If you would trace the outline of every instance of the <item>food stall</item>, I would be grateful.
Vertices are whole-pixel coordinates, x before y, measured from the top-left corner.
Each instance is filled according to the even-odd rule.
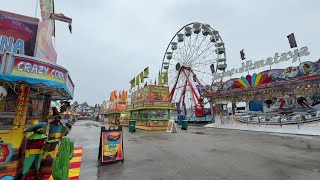
[[[127,106],[127,110],[130,111],[130,120],[136,120],[136,128],[140,129],[149,130],[166,130],[170,116],[170,110],[175,110],[174,104],[170,102],[168,97],[169,93],[169,88],[166,86],[148,85],[136,91],[131,94],[131,104]]]
[[[45,55],[48,49],[45,50],[43,42],[38,41],[38,36],[44,35],[39,32],[43,32],[40,28],[40,24],[46,22],[35,18],[20,15],[3,11],[0,11],[0,179],[4,177],[8,178],[12,178],[22,171],[22,169],[26,155],[25,144],[33,134],[33,127],[39,127],[32,122],[40,122],[41,127],[48,124],[48,118],[51,100],[67,100],[72,99],[74,91],[74,85],[70,77],[68,70],[56,64],[53,59],[49,60],[46,58],[40,58],[36,51]],[[50,174],[52,161],[56,156],[58,148],[46,149],[42,156],[40,175]],[[31,169],[27,177],[35,175]],[[45,133],[47,134],[49,130],[49,126],[45,126]]]
[[[119,125],[128,126],[129,124],[129,112],[127,112],[126,107],[128,102],[127,101],[128,97],[127,92],[123,90],[118,93],[116,91],[112,91],[110,94],[109,106],[108,107],[106,111],[106,119],[107,123],[115,125]]]

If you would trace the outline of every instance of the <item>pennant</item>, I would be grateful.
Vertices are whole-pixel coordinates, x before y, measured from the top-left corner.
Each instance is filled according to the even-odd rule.
[[[134,81],[136,81],[135,78],[135,76],[131,81],[131,89],[135,87],[136,82]]]
[[[139,86],[140,82],[139,75],[137,75],[135,81],[136,84],[134,85]]]
[[[297,44],[295,38],[294,33],[292,33],[287,36],[291,49],[292,48],[298,47],[297,46]]]
[[[246,59],[245,56],[244,50],[243,48],[240,52],[240,56],[242,60]]]
[[[143,75],[144,73],[144,78],[148,78],[149,74],[149,67],[146,67],[144,70]]]
[[[163,78],[161,72],[159,70],[158,81],[158,85],[162,85],[163,82]]]
[[[168,84],[168,71],[166,71],[164,75],[163,80],[164,84]]]
[[[139,83],[144,83],[144,72],[141,72],[140,75],[140,80],[141,82]]]

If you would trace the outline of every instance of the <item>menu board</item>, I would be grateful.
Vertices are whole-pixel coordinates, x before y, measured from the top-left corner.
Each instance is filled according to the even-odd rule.
[[[110,126],[109,129],[105,129],[105,127],[101,127],[101,129],[100,142],[98,160],[99,159],[101,165],[103,165],[112,162],[119,161],[123,162],[124,161],[123,150],[123,133],[122,128],[121,126],[117,127],[113,126]]]

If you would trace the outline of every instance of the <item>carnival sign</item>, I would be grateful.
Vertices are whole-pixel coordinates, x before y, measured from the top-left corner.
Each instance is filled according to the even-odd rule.
[[[65,83],[67,76],[67,71],[63,69],[46,63],[38,62],[26,59],[19,58],[15,58],[13,67],[12,72],[12,74],[19,75],[23,75],[45,79],[46,79],[62,83]]]
[[[13,128],[19,128],[25,124],[26,120],[28,104],[30,88],[30,86],[25,83],[19,83],[19,88],[17,102],[17,106],[15,116],[13,123]]]
[[[292,53],[292,51],[281,53],[277,53],[272,57],[268,57],[265,61],[263,58],[263,60],[252,62],[254,61],[250,60],[243,62],[241,67],[239,68],[234,68],[225,72],[219,73],[214,73],[213,75],[213,79],[215,80],[222,79],[225,77],[229,77],[235,74],[246,72],[250,70],[258,69],[267,66],[269,66],[283,62],[285,62],[291,60],[292,63],[296,62],[299,58],[300,57],[307,56],[311,53],[308,51],[308,47],[302,47],[302,48],[294,50]]]
[[[119,161],[124,161],[123,148],[123,133],[122,128],[121,126],[117,127],[111,126],[107,130],[105,127],[101,127],[100,137],[100,141],[98,157],[101,166],[102,165],[112,162]]]
[[[0,11],[0,52],[12,52],[18,54],[26,55],[30,56],[34,56],[38,27],[38,19],[20,15],[7,12],[3,11]]]
[[[259,73],[254,73],[251,75],[242,76],[238,78],[234,78],[229,80],[225,82],[219,82],[215,83],[210,87],[206,87],[204,93],[219,92],[228,91],[233,89],[250,88],[256,86],[260,86],[267,85],[270,83],[285,81],[292,80],[296,80],[300,78],[308,78],[309,76],[320,75],[320,59],[314,62],[308,61],[304,62],[297,66],[291,66],[284,69],[274,69],[263,71]]]

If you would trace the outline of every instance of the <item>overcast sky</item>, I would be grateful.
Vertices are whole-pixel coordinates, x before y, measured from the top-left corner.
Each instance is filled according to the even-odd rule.
[[[182,26],[194,21],[210,24],[214,29],[218,30],[226,45],[228,68],[239,67],[241,63],[239,51],[244,48],[248,59],[257,60],[272,56],[277,52],[286,52],[290,50],[286,36],[294,31],[299,46],[308,46],[311,54],[302,61],[310,60],[314,61],[320,58],[320,22],[320,0],[314,0],[222,0],[134,0],[55,0],[55,6],[56,12],[64,14],[73,18],[73,34],[70,35],[66,23],[57,22],[56,41],[56,48],[58,55],[58,64],[68,69],[76,86],[74,99],[81,102],[86,101],[91,105],[107,100],[110,90],[129,89],[129,81],[147,66],[150,66],[151,77],[155,77],[161,65],[163,54],[169,42],[173,36]],[[35,16],[36,0],[0,0],[0,9],[29,16]],[[40,16],[38,7],[38,18]]]

